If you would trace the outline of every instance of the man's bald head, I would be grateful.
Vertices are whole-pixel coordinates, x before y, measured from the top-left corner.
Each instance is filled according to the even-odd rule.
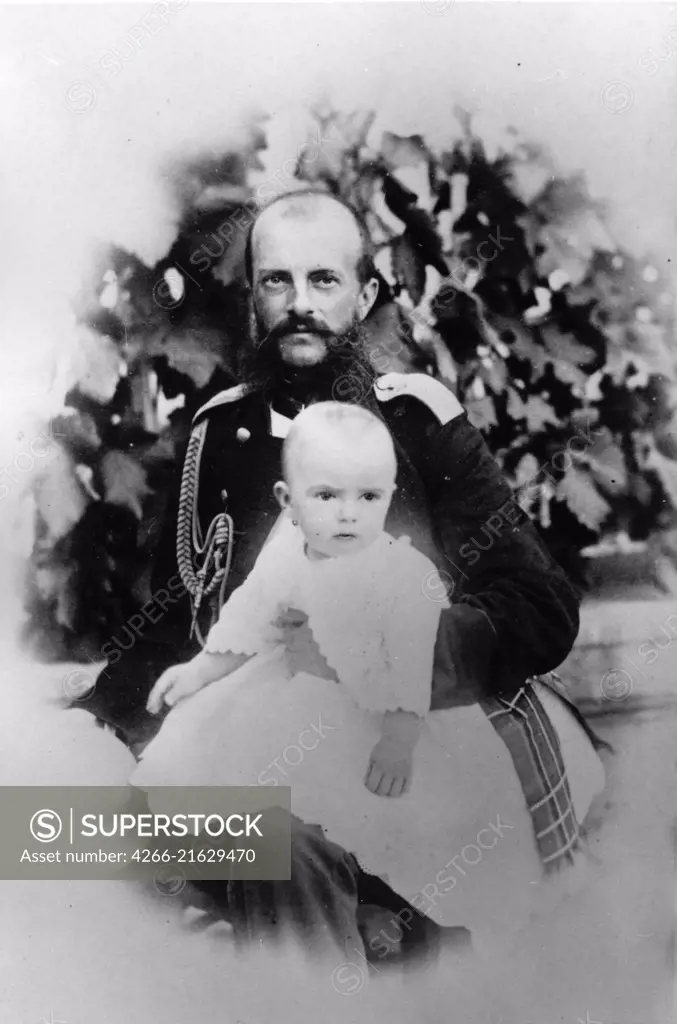
[[[322,232],[340,234],[350,248],[354,246],[355,271],[360,284],[364,284],[376,276],[372,243],[366,226],[355,210],[341,199],[328,193],[314,190],[304,190],[279,195],[260,210],[248,234],[245,251],[245,270],[248,283],[252,285],[254,257],[268,233],[276,231],[279,224],[294,220],[304,223],[315,221]]]

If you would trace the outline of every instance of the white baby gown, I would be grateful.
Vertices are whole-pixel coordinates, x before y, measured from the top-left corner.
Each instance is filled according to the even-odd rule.
[[[320,824],[329,838],[354,854],[364,870],[384,878],[394,890],[413,903],[438,923],[506,933],[525,924],[544,878],[531,818],[510,754],[478,704],[429,713],[434,647],[442,602],[434,565],[404,538],[396,540],[384,533],[366,550],[336,558],[308,561],[301,532],[284,517],[263,549],[247,581],[233,593],[208,636],[207,649],[255,655],[242,668],[175,706],[146,750],[130,782],[139,787],[195,785],[268,785],[275,803],[275,786],[291,786],[292,812],[309,824]],[[395,799],[372,794],[364,784],[370,753],[379,738],[384,711],[402,708],[426,717],[413,756],[413,773],[409,792]],[[292,675],[275,621],[289,607],[305,612],[315,641],[340,682],[302,672]],[[569,749],[577,756],[590,745],[572,718],[581,735],[570,736]],[[584,784],[577,798],[577,812],[586,811],[593,795]]]

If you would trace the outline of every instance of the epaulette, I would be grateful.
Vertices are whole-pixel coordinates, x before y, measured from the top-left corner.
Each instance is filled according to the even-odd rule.
[[[413,397],[425,404],[436,417],[442,426],[464,413],[464,408],[453,393],[440,381],[426,374],[418,373],[411,374],[392,372],[379,377],[374,384],[374,391],[378,401],[386,402],[399,397]]]
[[[245,384],[239,384],[218,393],[197,411],[194,416],[192,422],[193,427],[207,412],[223,405],[227,405],[237,401],[246,396],[250,390],[249,386]]]

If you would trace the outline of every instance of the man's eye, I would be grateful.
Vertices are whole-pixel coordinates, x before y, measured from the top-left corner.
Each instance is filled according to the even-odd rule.
[[[319,272],[313,276],[313,283],[322,288],[328,288],[333,286],[338,283],[338,279],[333,273],[327,272]]]
[[[381,494],[371,491],[364,492],[362,496],[365,500],[370,502],[379,500]]]
[[[278,274],[268,274],[263,280],[264,285],[267,287],[276,288],[282,286],[284,283],[284,279]]]
[[[332,500],[334,496],[331,491],[321,491],[316,494],[317,498],[322,501],[327,501]]]

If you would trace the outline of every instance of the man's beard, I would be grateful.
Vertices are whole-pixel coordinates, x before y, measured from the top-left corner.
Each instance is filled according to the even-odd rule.
[[[312,401],[331,400],[354,402],[368,401],[376,374],[367,358],[365,332],[360,321],[355,319],[342,331],[333,333],[310,317],[291,316],[270,331],[265,333],[257,317],[252,319],[250,342],[241,356],[239,379],[255,389],[302,404]],[[286,337],[300,330],[310,331],[325,346],[325,356],[313,365],[294,365],[284,360],[281,351]]]

